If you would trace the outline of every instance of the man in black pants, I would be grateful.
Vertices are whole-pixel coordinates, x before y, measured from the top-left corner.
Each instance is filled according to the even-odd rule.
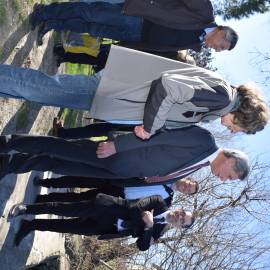
[[[152,196],[139,200],[128,200],[99,193],[94,200],[69,203],[51,202],[29,205],[19,204],[14,206],[11,210],[9,216],[10,218],[26,214],[54,214],[62,216],[73,217],[72,219],[35,219],[31,221],[23,220],[19,230],[15,238],[15,245],[19,245],[22,239],[32,231],[36,230],[78,234],[83,235],[101,235],[100,239],[111,239],[131,235],[137,239],[136,243],[138,248],[143,251],[149,248],[152,240],[156,240],[160,237],[170,224],[176,227],[190,227],[194,221],[194,217],[191,212],[187,212],[181,209],[168,211],[166,204],[160,196]]]
[[[116,133],[121,134],[134,131],[135,125],[127,124],[121,124],[111,123],[103,121],[97,121],[94,123],[83,127],[69,128],[64,128],[63,125],[62,121],[58,118],[54,118],[53,121],[53,130],[52,135],[58,137],[70,139],[90,138],[93,137],[105,136],[109,137],[112,133]]]
[[[94,188],[88,191],[77,193],[73,192],[65,193],[51,193],[47,195],[38,195],[35,203],[54,201],[73,202],[87,200],[92,200],[98,193],[102,193],[127,199],[138,199],[154,195],[160,195],[164,200],[169,208],[171,205],[174,193],[176,191],[186,194],[192,195],[198,192],[199,184],[190,178],[181,179],[170,185],[157,185],[145,188],[136,186],[124,187],[120,185],[121,181],[115,181],[114,184],[110,183],[110,179],[98,179],[82,177],[78,177],[62,176],[63,177],[56,178],[44,179],[34,178],[34,184],[49,188],[51,187],[56,188],[73,188],[77,187],[84,188]]]
[[[206,166],[210,166],[212,173],[218,177],[223,181],[228,180],[243,179],[248,175],[250,168],[248,157],[243,153],[236,150],[220,149],[216,146],[215,141],[210,132],[202,128],[195,126],[160,133],[153,136],[151,140],[143,141],[139,139],[133,134],[129,134],[118,136],[112,141],[105,142],[98,144],[92,142],[88,139],[78,140],[67,140],[60,138],[45,136],[34,136],[20,135],[0,136],[0,145],[1,177],[10,173],[24,173],[32,170],[45,171],[49,170],[55,173],[65,175],[117,179],[125,186],[129,183],[136,184],[136,186],[147,185],[155,185],[161,182],[164,184],[172,183],[179,179],[183,178],[201,168]],[[13,150],[19,152],[12,155],[8,154]]]

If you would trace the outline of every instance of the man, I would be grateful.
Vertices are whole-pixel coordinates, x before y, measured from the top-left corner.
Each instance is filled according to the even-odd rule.
[[[179,49],[189,49],[200,50],[203,43],[219,52],[223,50],[230,50],[234,48],[238,40],[238,35],[234,30],[226,26],[217,26],[214,20],[212,3],[208,0],[197,0],[193,1],[187,0],[176,0],[168,2],[159,0],[154,1],[146,0],[126,0],[124,4],[114,4],[102,2],[86,3],[79,2],[73,3],[68,2],[60,3],[55,3],[48,5],[35,5],[33,13],[30,18],[30,22],[33,29],[40,24],[38,41],[41,45],[43,35],[52,29],[59,31],[66,30],[70,30],[74,32],[89,33],[93,36],[109,38],[116,40],[121,41],[124,46],[153,53],[174,53],[176,59],[176,54]]]
[[[169,211],[165,203],[160,196],[151,196],[137,201],[131,200],[126,200],[100,193],[93,201],[83,201],[75,203],[64,203],[56,202],[27,205],[20,204],[15,206],[11,209],[9,217],[13,217],[25,214],[54,214],[62,216],[73,217],[72,219],[35,219],[31,221],[23,220],[19,230],[15,238],[15,245],[19,245],[22,239],[29,233],[35,230],[88,235],[101,235],[100,239],[111,239],[131,235],[135,238],[138,238],[136,242],[138,248],[143,251],[148,249],[151,244],[151,240],[157,240],[168,226],[167,223],[178,228],[191,226],[194,221],[194,217],[191,212],[187,212],[181,209],[173,210]]]
[[[221,121],[233,132],[242,132],[250,134],[254,134],[258,131],[262,130],[267,123],[269,118],[267,101],[254,86],[244,85],[234,88],[220,76],[214,72],[198,67],[124,48],[113,46],[105,69],[101,78],[101,72],[92,76],[76,75],[60,75],[50,76],[36,70],[20,68],[6,65],[0,65],[0,93],[1,97],[21,98],[47,105],[86,110],[90,109],[91,117],[114,123],[133,123],[138,126],[135,131],[137,136],[143,139],[148,139],[162,128],[170,129],[177,128],[203,121],[210,121],[222,117],[227,117],[227,121]],[[127,61],[132,64],[126,65]]]
[[[210,166],[212,173],[223,181],[228,180],[243,179],[249,174],[249,164],[247,156],[242,152],[235,150],[219,150],[211,133],[203,128],[195,126],[163,132],[156,134],[151,140],[143,141],[132,134],[118,135],[113,141],[97,144],[87,139],[70,141],[60,138],[44,136],[12,135],[4,136],[0,136],[0,149],[1,173],[2,177],[9,173],[24,173],[32,170],[43,171],[51,171],[62,175],[79,176],[116,179],[122,182],[124,186],[132,184],[137,186],[146,185],[155,185],[160,182],[163,184],[172,183],[188,175],[204,166]],[[12,155],[6,154],[13,150],[18,152]]]
[[[76,202],[77,201],[90,200],[96,197],[97,193],[102,193],[117,197],[121,197],[125,199],[138,199],[154,195],[160,195],[163,199],[168,207],[170,207],[172,202],[173,196],[175,191],[185,194],[192,195],[198,192],[199,186],[198,182],[195,181],[188,177],[177,181],[170,185],[158,185],[146,188],[142,186],[137,187],[135,186],[124,187],[116,181],[112,184],[109,179],[96,179],[84,177],[77,177],[63,176],[58,178],[40,179],[36,177],[33,181],[34,184],[49,188],[51,187],[58,188],[73,188],[77,187],[84,188],[93,188],[87,191],[78,193],[71,192],[65,193],[51,193],[47,195],[38,195],[35,202],[62,201]]]

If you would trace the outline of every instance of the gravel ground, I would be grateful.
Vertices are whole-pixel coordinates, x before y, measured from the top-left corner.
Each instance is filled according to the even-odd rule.
[[[17,175],[8,175],[0,182],[0,208],[2,217],[0,223],[0,261],[1,269],[10,269],[12,270],[25,269],[25,265],[31,265],[36,264],[49,256],[59,255],[64,254],[64,236],[60,234],[50,233],[38,233],[32,234],[25,239],[18,248],[12,246],[14,235],[19,225],[20,217],[9,223],[6,218],[9,210],[14,203],[25,202],[33,202],[35,197],[40,191],[40,190],[32,185],[31,180],[37,172],[32,173]],[[18,16],[11,7],[11,1],[5,0],[5,5],[7,8],[7,20],[4,25],[0,25],[0,29],[1,63],[12,64],[12,65],[30,67],[35,69],[39,69],[49,74],[53,74],[57,72],[63,72],[63,70],[57,70],[52,52],[53,44],[53,39],[50,33],[46,35],[44,45],[37,48],[35,44],[36,32],[29,32],[29,27],[27,21],[21,23]],[[45,107],[32,103],[27,104],[29,111],[26,124],[18,129],[17,126],[20,109],[24,102],[20,100],[8,99],[0,98],[0,126],[1,134],[21,133],[38,134],[46,135],[51,128],[53,118],[58,114],[59,108]],[[28,1],[20,1],[24,7],[24,13],[30,13],[31,7],[27,3]],[[40,192],[47,193],[46,188]]]

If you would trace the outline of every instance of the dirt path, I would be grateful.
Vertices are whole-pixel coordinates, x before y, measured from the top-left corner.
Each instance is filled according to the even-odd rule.
[[[40,190],[32,185],[32,179],[36,172],[19,175],[7,175],[0,183],[0,209],[2,217],[0,223],[0,261],[1,269],[7,269],[15,270],[24,269],[26,265],[36,264],[45,258],[52,255],[58,255],[64,253],[64,238],[61,234],[47,233],[36,233],[34,238],[32,233],[27,239],[23,241],[19,248],[14,248],[12,244],[13,243],[14,235],[18,228],[20,219],[10,222],[7,221],[7,215],[10,208],[13,204],[21,202],[33,202],[36,195]],[[6,11],[6,22],[0,26],[1,63],[23,66],[41,70],[46,73],[51,74],[62,72],[62,70],[57,70],[52,51],[53,47],[53,39],[51,34],[46,34],[44,45],[37,48],[35,43],[37,32],[29,32],[28,20],[22,22],[18,14],[11,5],[12,1],[4,0]],[[59,108],[49,107],[41,107],[40,105],[28,102],[26,103],[20,100],[8,99],[0,98],[0,126],[1,134],[22,133],[41,134],[46,135],[51,128],[52,120],[58,113]],[[22,114],[22,110],[26,107],[27,109],[25,124],[18,128],[18,123]],[[22,0],[23,12],[28,14],[31,9],[27,1]]]

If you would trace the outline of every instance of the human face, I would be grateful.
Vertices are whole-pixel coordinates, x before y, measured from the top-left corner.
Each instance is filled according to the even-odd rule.
[[[234,115],[231,113],[229,113],[221,117],[221,124],[229,129],[231,133],[244,132],[244,129],[243,129],[236,124],[234,122]]]
[[[175,227],[177,227],[179,228],[183,226],[187,226],[191,224],[192,220],[192,216],[191,212],[185,211],[181,209],[177,209],[169,212],[166,217],[166,220]]]
[[[234,180],[239,179],[240,175],[234,171],[235,163],[235,159],[233,158],[228,158],[224,156],[224,158],[221,163],[220,161],[218,164],[211,163],[211,169],[213,174],[218,177],[221,181]]]
[[[196,190],[196,182],[194,181],[192,181],[188,179],[184,179],[182,180],[178,180],[175,184],[175,186],[176,190],[185,194],[194,194]]]
[[[205,41],[206,45],[210,48],[213,48],[216,52],[220,52],[224,50],[229,50],[230,46],[230,42],[228,42],[225,38],[225,32],[219,29],[216,29],[212,32],[205,36]]]

